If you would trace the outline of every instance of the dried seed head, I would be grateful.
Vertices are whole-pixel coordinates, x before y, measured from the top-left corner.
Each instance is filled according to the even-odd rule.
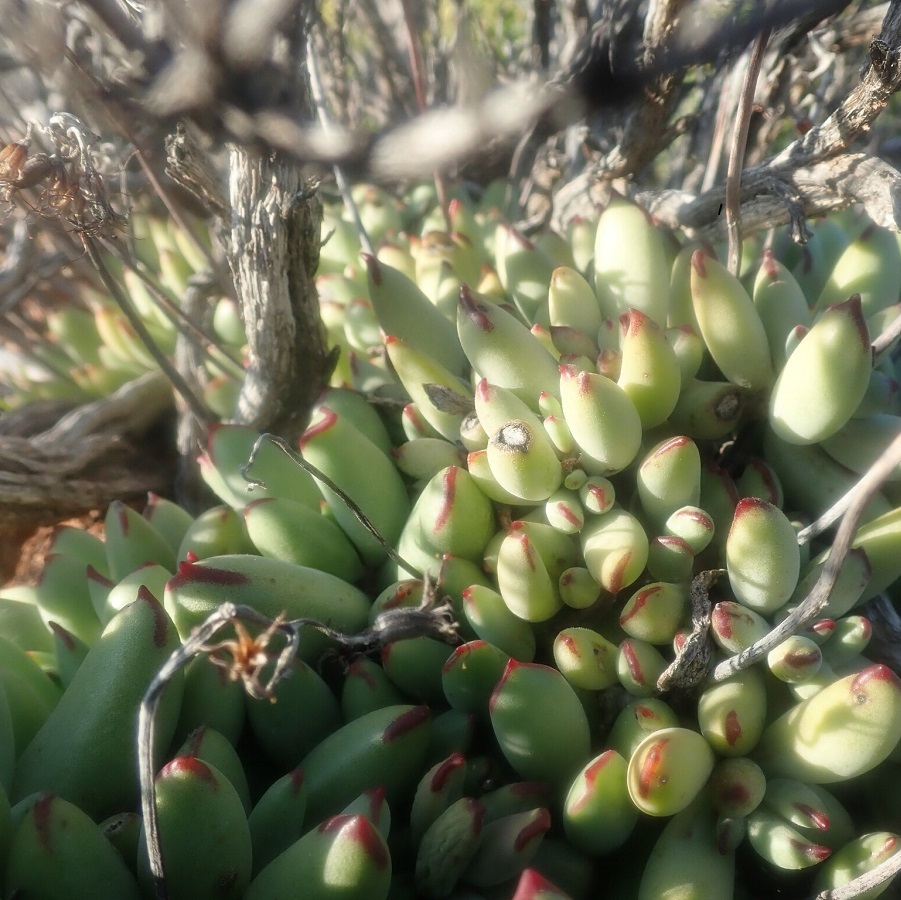
[[[38,153],[27,158],[20,167],[18,177],[10,180],[10,184],[17,188],[22,189],[35,186],[49,177],[54,172],[54,163],[46,153]]]
[[[235,620],[234,625],[236,639],[223,641],[205,648],[210,662],[226,671],[230,680],[242,682],[248,694],[255,699],[274,699],[272,692],[274,679],[264,684],[259,680],[263,670],[269,661],[276,658],[278,654],[269,649],[270,640],[283,626],[285,618],[281,615],[274,619],[268,627],[255,636],[251,635],[239,620]]]
[[[20,177],[21,170],[27,159],[28,153],[27,146],[22,143],[12,143],[0,149],[0,182],[12,183]]]

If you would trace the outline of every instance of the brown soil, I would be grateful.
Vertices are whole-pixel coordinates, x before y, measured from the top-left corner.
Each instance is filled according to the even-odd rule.
[[[102,537],[103,531],[104,513],[99,510],[93,510],[83,515],[71,518],[52,526],[41,526],[35,530],[30,528],[23,529],[18,535],[7,532],[4,536],[0,553],[0,576],[3,585],[24,584],[34,584],[42,568],[54,534],[58,527],[65,525],[82,528]]]

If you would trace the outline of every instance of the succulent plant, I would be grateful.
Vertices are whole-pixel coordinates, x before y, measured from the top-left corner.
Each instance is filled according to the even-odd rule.
[[[819,538],[809,554],[797,532],[843,494],[897,433],[897,398],[872,386],[895,370],[873,358],[869,321],[891,303],[873,272],[853,283],[862,297],[806,297],[790,269],[768,250],[743,281],[687,242],[672,262],[654,225],[628,200],[611,202],[594,225],[594,260],[577,247],[529,241],[487,208],[455,199],[451,217],[466,233],[399,233],[402,209],[366,194],[382,244],[366,257],[335,209],[319,281],[324,321],[342,360],[296,446],[279,445],[241,425],[210,428],[200,470],[222,505],[196,517],[155,498],[142,513],[111,507],[104,543],[60,533],[40,584],[3,598],[10,639],[0,641],[0,784],[20,814],[5,859],[8,889],[34,890],[34,809],[67,823],[97,867],[135,894],[155,878],[150,827],[120,866],[81,819],[138,813],[138,782],[133,760],[134,721],[152,679],[167,659],[190,665],[168,683],[156,714],[158,838],[171,896],[207,896],[204,880],[227,879],[235,897],[315,896],[590,896],[592,860],[638,866],[639,898],[740,896],[744,843],[774,871],[820,866],[819,884],[835,886],[890,855],[894,840],[850,816],[823,785],[851,784],[896,754],[901,732],[901,681],[887,666],[867,658],[866,602],[901,577],[901,522],[891,484],[876,494],[821,616],[723,679],[714,666],[748,651],[800,606],[829,565],[830,543]],[[204,849],[200,815],[227,824],[219,849]],[[830,285],[848,285],[861,249],[851,242]],[[235,639],[197,638],[224,608]],[[41,879],[63,870],[72,848],[62,844]],[[200,853],[205,865],[187,873],[184,855]],[[207,737],[182,742],[199,725]]]

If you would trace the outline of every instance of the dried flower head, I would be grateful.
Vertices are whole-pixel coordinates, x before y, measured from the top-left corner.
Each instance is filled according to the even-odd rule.
[[[249,695],[255,699],[268,699],[274,701],[273,688],[281,676],[282,665],[277,664],[275,674],[263,684],[260,679],[263,670],[272,659],[277,656],[281,664],[281,652],[275,654],[268,648],[273,637],[283,626],[285,622],[284,616],[279,615],[267,627],[256,635],[251,635],[240,620],[234,619],[235,638],[219,642],[204,648],[210,662],[226,671],[231,681],[241,681]]]
[[[35,129],[30,126],[24,140],[3,146],[0,150],[0,191],[4,200],[11,204],[17,201],[45,219],[62,221],[77,233],[92,235],[107,234],[123,225],[124,217],[111,206],[103,176],[97,167],[97,160],[108,161],[105,149],[95,150],[99,138],[87,129],[82,122],[70,113],[58,113],[51,117],[49,127]],[[49,138],[56,151],[50,154],[44,152],[30,153],[33,130],[38,130]]]

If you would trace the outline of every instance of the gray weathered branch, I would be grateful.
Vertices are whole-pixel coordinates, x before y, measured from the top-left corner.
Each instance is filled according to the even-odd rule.
[[[745,232],[792,222],[796,236],[804,239],[802,219],[860,202],[875,223],[901,231],[901,174],[888,163],[862,152],[846,153],[853,143],[867,132],[901,84],[901,0],[893,0],[888,6],[880,35],[870,43],[870,65],[860,83],[825,121],[813,128],[789,146],[760,165],[742,172],[741,219]],[[725,233],[725,219],[721,214],[725,196],[724,186],[718,186],[696,197],[683,192],[641,193],[635,198],[660,220],[674,227],[685,227],[706,239],[721,239]]]
[[[780,178],[764,171],[746,171],[743,177],[741,196],[741,215],[744,232],[750,233],[778,225],[791,224],[803,240],[803,220],[830,212],[860,202],[877,225],[898,230],[901,222],[901,173],[884,161],[865,153],[850,153],[792,171],[787,169]],[[721,185],[699,196],[676,190],[661,192],[637,192],[635,200],[661,222],[675,228],[687,228],[694,236],[716,242],[726,237],[726,223],[722,211],[725,200],[725,188]]]
[[[657,75],[642,95],[636,110],[627,121],[622,139],[616,147],[599,165],[605,177],[618,177],[638,171],[659,153],[665,144],[667,126],[685,73],[674,71]],[[689,0],[651,0],[645,24],[644,41],[644,64],[651,64],[656,54],[669,38],[677,25],[680,13]]]
[[[71,409],[49,428],[42,428],[39,407],[9,414],[0,433],[0,529],[11,523],[29,522],[35,525],[52,522],[93,509],[105,507],[111,500],[140,496],[151,490],[165,491],[172,475],[155,457],[129,439],[141,435],[172,409],[172,390],[166,378],[158,370],[130,381],[109,396]]]
[[[328,378],[334,362],[326,349],[324,329],[319,314],[314,277],[318,262],[322,204],[311,187],[303,185],[295,163],[282,158],[265,157],[238,147],[230,148],[230,197],[231,216],[228,257],[244,316],[250,360],[234,417],[239,422],[287,436],[296,435],[303,427],[314,402]]]

